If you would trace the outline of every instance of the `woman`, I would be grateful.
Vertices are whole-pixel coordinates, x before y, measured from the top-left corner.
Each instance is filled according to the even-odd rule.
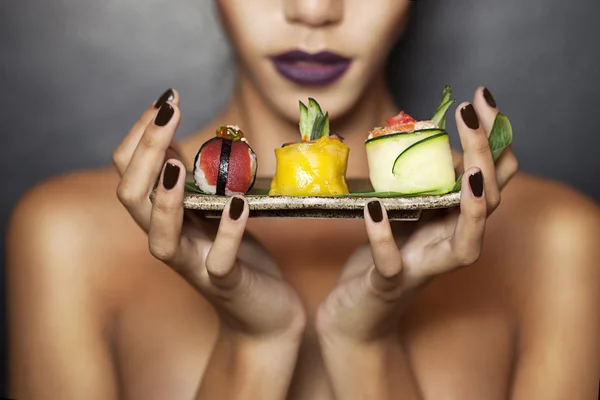
[[[12,396],[21,399],[226,399],[449,399],[596,398],[599,372],[599,268],[600,211],[589,199],[559,185],[516,173],[517,161],[509,149],[494,166],[486,140],[498,109],[489,89],[477,88],[472,102],[459,104],[455,117],[464,152],[455,161],[465,172],[460,209],[415,224],[391,224],[377,199],[365,206],[365,221],[248,220],[248,206],[242,196],[231,198],[218,227],[182,211],[184,173],[198,148],[222,123],[241,125],[260,160],[259,176],[270,176],[275,171],[273,149],[297,138],[297,100],[314,96],[330,113],[335,130],[343,134],[352,153],[348,177],[366,177],[365,132],[398,112],[385,85],[383,70],[389,52],[405,25],[411,1],[307,0],[218,1],[221,16],[237,55],[237,83],[227,108],[203,129],[178,145],[178,153],[170,146],[179,120],[180,93],[171,89],[149,106],[113,154],[115,169],[79,172],[51,180],[27,193],[15,210],[10,227],[8,269],[10,307]],[[157,178],[160,186],[153,206],[147,197]]]

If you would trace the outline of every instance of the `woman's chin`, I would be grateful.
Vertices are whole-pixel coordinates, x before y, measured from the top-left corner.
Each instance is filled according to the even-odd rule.
[[[274,106],[288,119],[294,121],[298,120],[299,101],[306,103],[309,98],[314,98],[321,105],[322,109],[328,111],[330,120],[335,120],[343,116],[349,112],[359,97],[361,93],[354,93],[346,88],[336,89],[333,85],[330,87],[320,87],[298,86],[292,90],[288,89],[270,90],[267,95]]]

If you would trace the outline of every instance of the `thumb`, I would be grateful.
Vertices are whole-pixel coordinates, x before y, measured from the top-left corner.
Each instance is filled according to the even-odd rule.
[[[391,227],[384,208],[379,200],[372,200],[367,205],[365,212],[365,222],[374,264],[369,274],[370,283],[373,289],[377,292],[388,292],[398,288],[402,282],[402,275],[403,267],[401,255],[395,241]]]
[[[236,288],[242,280],[242,269],[237,261],[239,249],[244,232],[249,211],[245,201],[240,197],[232,197],[224,209],[217,233],[215,239],[206,256],[205,266],[209,277],[212,284],[219,289],[226,290],[232,290]]]

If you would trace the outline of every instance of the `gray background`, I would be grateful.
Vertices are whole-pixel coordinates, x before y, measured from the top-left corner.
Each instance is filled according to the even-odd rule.
[[[111,152],[146,105],[168,87],[178,87],[183,97],[183,119],[179,137],[200,127],[223,105],[231,85],[230,56],[209,0],[26,0],[0,3],[0,152],[0,183],[0,226],[5,227],[10,210],[25,190],[45,178],[76,168],[96,167],[108,163]],[[515,132],[514,146],[524,171],[563,181],[600,200],[600,159],[597,155],[600,139],[597,131],[600,53],[598,49],[600,4],[597,0],[419,0],[407,35],[394,53],[390,76],[399,104],[416,116],[428,116],[437,105],[439,92],[445,83],[453,85],[456,99],[468,101],[477,85],[484,84],[490,88],[503,112],[511,118]],[[0,394],[4,392],[5,380],[0,380]]]

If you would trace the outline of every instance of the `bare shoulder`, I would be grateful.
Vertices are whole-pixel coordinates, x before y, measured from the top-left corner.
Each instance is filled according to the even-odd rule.
[[[52,211],[59,211],[76,212],[89,210],[89,207],[96,208],[100,206],[105,206],[115,205],[112,199],[116,200],[116,186],[118,182],[118,176],[112,168],[97,169],[76,171],[50,178],[29,189],[20,200],[14,212],[22,217],[26,216],[19,211],[33,211],[39,208],[47,212],[51,206]]]
[[[518,339],[513,392],[513,398],[551,397],[556,398],[597,398],[600,360],[597,356],[600,345],[600,315],[597,308],[600,303],[600,210],[594,200],[563,184],[528,176],[520,175],[503,192],[502,205],[490,219],[489,260],[493,260],[496,275],[505,279],[501,290],[512,299]]]
[[[30,189],[21,199],[13,211],[9,225],[8,238],[8,270],[20,269],[23,274],[35,273],[58,279],[62,276],[74,278],[72,273],[76,270],[81,279],[93,286],[102,286],[110,277],[110,267],[117,264],[119,260],[143,249],[144,235],[131,219],[116,197],[118,177],[112,169],[103,169],[71,173],[50,179]]]
[[[502,203],[496,214],[491,217],[491,228],[497,231],[505,233],[512,231],[514,235],[506,235],[505,240],[520,240],[526,236],[528,244],[533,245],[533,251],[540,246],[546,248],[559,248],[558,241],[562,244],[561,248],[566,248],[570,246],[588,246],[597,240],[597,235],[600,231],[600,208],[594,200],[573,188],[561,183],[532,176],[520,174],[509,184],[502,194]]]
[[[34,397],[33,390],[55,392],[57,387],[69,390],[68,398],[83,398],[92,393],[99,399],[117,398],[119,380],[136,397],[147,398],[149,390],[161,389],[172,392],[197,385],[197,373],[188,373],[199,365],[205,365],[216,334],[216,320],[209,305],[182,277],[150,255],[146,234],[136,224],[117,198],[116,191],[119,181],[117,173],[107,169],[72,173],[51,179],[33,188],[26,193],[13,211],[8,234],[7,271],[11,357],[10,369],[27,373],[15,374],[11,383],[16,397]],[[186,370],[172,379],[177,368]]]
[[[12,374],[11,387],[15,397],[37,397],[62,387],[64,397],[81,398],[80,393],[94,393],[95,398],[115,398],[117,389],[111,352],[107,338],[115,308],[121,303],[117,294],[127,279],[114,273],[119,263],[119,253],[124,254],[127,244],[137,240],[133,226],[118,208],[115,193],[116,177],[109,170],[74,173],[52,179],[33,188],[24,195],[14,210],[9,224],[6,271],[9,317],[10,367],[12,371],[26,372]]]
[[[590,321],[600,300],[600,248],[598,240],[600,236],[600,209],[595,201],[582,193],[561,183],[525,175],[519,175],[507,187],[503,194],[501,205],[490,219],[488,240],[491,257],[503,261],[497,264],[509,279],[509,287],[514,290],[518,300],[518,306],[528,322],[536,319],[527,317],[527,310],[540,315],[550,306],[559,322],[560,309],[564,311],[564,317],[574,316],[571,310],[576,309]]]
[[[116,188],[118,184],[118,177],[112,168],[74,172],[47,180],[29,190],[20,200],[12,214],[10,224],[11,233],[17,234],[24,230],[28,231],[28,237],[22,239],[34,239],[39,236],[47,235],[43,240],[60,238],[61,242],[75,244],[80,248],[85,245],[86,250],[108,246],[118,249],[121,241],[119,236],[136,237],[143,238],[143,234],[136,235],[136,226],[118,200],[116,194]],[[130,243],[121,243],[125,246]]]

